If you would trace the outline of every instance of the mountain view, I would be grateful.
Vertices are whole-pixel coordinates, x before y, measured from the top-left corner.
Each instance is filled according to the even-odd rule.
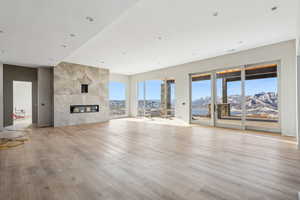
[[[278,117],[278,97],[277,93],[273,92],[263,92],[250,96],[246,96],[246,113],[248,117],[260,118],[277,119]],[[208,111],[208,106],[211,102],[211,98],[209,97],[205,97],[207,98],[201,98],[193,101],[192,104],[192,114],[195,115],[207,115],[209,110]],[[232,116],[241,116],[242,111],[241,104],[241,96],[239,95],[232,95],[228,97],[228,102],[231,106],[230,111]],[[222,101],[220,97],[217,101],[217,102],[221,103]]]
[[[110,111],[110,115],[112,116],[116,116],[125,115],[126,113],[126,101],[124,100],[111,100],[109,101]]]

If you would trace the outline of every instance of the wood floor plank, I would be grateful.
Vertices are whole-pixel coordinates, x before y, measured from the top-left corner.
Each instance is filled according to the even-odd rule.
[[[295,144],[278,140],[277,136],[275,141],[270,137],[260,137],[237,130],[203,127],[183,127],[122,120],[111,120],[110,122],[69,127],[30,129],[29,134],[30,141],[24,145],[10,150],[0,151],[0,189],[1,199],[12,200],[62,200],[66,199],[79,200],[114,199],[135,200],[160,200],[225,200],[253,199],[292,200],[297,199],[300,188],[300,153]]]

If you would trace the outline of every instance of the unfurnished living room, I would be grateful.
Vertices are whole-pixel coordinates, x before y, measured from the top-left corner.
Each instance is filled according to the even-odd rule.
[[[0,200],[300,200],[300,0],[294,0],[0,0]]]

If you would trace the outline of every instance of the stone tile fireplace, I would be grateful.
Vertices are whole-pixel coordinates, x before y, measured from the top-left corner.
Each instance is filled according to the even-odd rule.
[[[101,122],[109,120],[108,88],[109,74],[109,70],[82,65],[64,62],[63,62],[54,67],[54,126],[62,126],[75,125],[89,123]]]

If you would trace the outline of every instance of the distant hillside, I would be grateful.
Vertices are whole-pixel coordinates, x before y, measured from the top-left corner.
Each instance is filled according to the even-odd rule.
[[[261,92],[263,93],[256,94],[252,96],[246,96],[246,108],[247,114],[256,115],[267,115],[268,117],[275,118],[278,116],[278,97],[277,93],[271,92],[267,92],[269,93]],[[211,103],[211,101],[210,97],[205,97],[207,98],[201,98],[193,101],[192,104],[193,112],[194,114],[199,113],[205,113],[204,109],[205,110],[207,110],[207,105]],[[235,115],[237,115],[241,114],[241,96],[239,95],[232,95],[228,97],[228,102],[230,102],[231,106],[231,113]],[[221,102],[221,98],[219,98],[217,102]]]

